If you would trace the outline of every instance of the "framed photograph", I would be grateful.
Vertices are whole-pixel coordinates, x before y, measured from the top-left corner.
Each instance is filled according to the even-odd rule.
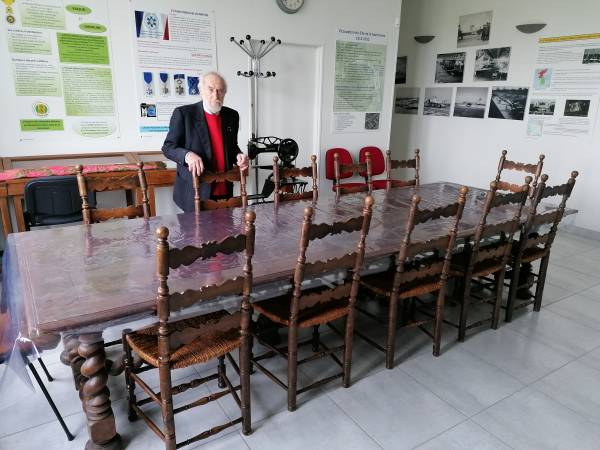
[[[440,116],[449,116],[452,100],[453,88],[449,87],[435,87],[433,88],[426,88],[424,96],[424,105],[423,114],[425,115]]]
[[[528,88],[524,87],[494,87],[492,90],[488,114],[488,118],[493,118],[515,120],[523,120],[528,96]]]
[[[599,64],[600,62],[600,48],[594,48],[592,49],[585,49],[582,63],[585,64]]]
[[[397,57],[397,61],[395,77],[395,84],[402,84],[406,83],[406,74],[407,60],[407,56]]]
[[[460,16],[459,18],[457,38],[457,47],[461,48],[471,46],[486,45],[489,41],[492,18],[492,10],[478,13]]]
[[[554,115],[556,100],[554,99],[549,99],[535,98],[531,99],[529,107],[529,114],[531,115],[550,116]]]
[[[486,107],[489,88],[485,87],[458,87],[457,89],[454,107],[453,116],[457,117],[480,118],[484,118]]]
[[[420,88],[414,88],[402,87],[400,88],[396,88],[395,97],[395,113],[400,114],[405,114],[416,115],[418,112],[419,98]]]
[[[436,60],[435,83],[460,83],[463,81],[465,60],[466,56],[465,52],[438,54]]]
[[[589,100],[575,100],[567,99],[565,103],[564,116],[579,117],[588,117],[589,110],[591,101]]]
[[[503,81],[507,80],[509,66],[511,47],[500,47],[502,48],[484,49],[477,49],[474,67],[474,81]]]

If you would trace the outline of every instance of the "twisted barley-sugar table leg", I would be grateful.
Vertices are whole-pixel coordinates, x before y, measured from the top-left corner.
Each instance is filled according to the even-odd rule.
[[[109,390],[107,386],[108,374],[106,367],[106,357],[104,349],[104,344],[101,332],[92,334],[83,334],[79,336],[79,343],[78,351],[80,356],[85,359],[81,367],[81,375],[85,378],[81,387],[80,396],[87,419],[89,439],[85,446],[85,450],[122,450],[121,436],[116,432],[115,420],[111,406]]]

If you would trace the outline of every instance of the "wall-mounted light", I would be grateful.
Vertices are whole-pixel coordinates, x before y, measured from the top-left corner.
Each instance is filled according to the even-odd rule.
[[[547,25],[544,23],[530,23],[528,24],[524,24],[516,25],[516,29],[521,32],[523,33],[530,34],[537,32],[544,28]]]
[[[414,36],[415,41],[416,41],[419,43],[423,44],[431,42],[435,37],[436,36],[430,35],[424,35],[420,36]]]

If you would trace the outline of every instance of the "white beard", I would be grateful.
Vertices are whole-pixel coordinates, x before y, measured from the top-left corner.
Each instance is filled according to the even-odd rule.
[[[204,102],[203,101],[203,106],[204,110],[210,114],[217,115],[215,114],[219,114],[220,110],[221,110],[222,106],[218,106],[218,107],[213,109],[208,103]]]

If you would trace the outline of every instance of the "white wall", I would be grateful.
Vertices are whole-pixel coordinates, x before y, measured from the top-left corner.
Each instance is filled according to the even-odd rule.
[[[544,172],[549,175],[551,185],[566,182],[571,170],[578,170],[580,174],[569,206],[581,210],[574,220],[576,226],[600,232],[600,217],[597,199],[600,188],[599,166],[600,132],[598,125],[590,138],[544,137],[538,140],[525,138],[525,121],[423,116],[420,109],[418,116],[394,114],[392,121],[391,146],[396,158],[407,157],[415,147],[421,148],[422,166],[421,175],[423,182],[443,180],[484,187],[494,178],[501,149],[508,149],[510,159],[534,163],[540,153],[546,154]],[[438,53],[457,51],[456,34],[459,16],[493,9],[493,20],[488,47],[512,46],[508,80],[504,82],[472,82],[475,46],[460,49],[467,54],[463,86],[530,86],[540,37],[600,32],[600,2],[596,0],[580,0],[569,2],[557,0],[406,0],[403,2],[398,56],[408,55],[406,87],[454,86],[453,84],[434,85],[435,58]],[[542,22],[549,24],[541,31],[532,35],[522,34],[515,29],[516,24]],[[434,40],[427,44],[417,44],[413,35],[436,35]]]
[[[294,87],[300,89],[316,85],[319,94],[317,108],[306,110],[290,102],[287,113],[297,120],[311,121],[316,132],[317,148],[301,149],[309,154],[322,152],[329,147],[344,146],[357,152],[362,145],[387,146],[389,142],[395,57],[397,52],[398,28],[395,24],[400,18],[401,0],[373,0],[369,2],[358,0],[307,0],[302,10],[296,14],[288,15],[280,11],[274,0],[177,0],[177,7],[215,11],[218,62],[219,70],[228,78],[229,88],[226,103],[240,112],[242,119],[238,140],[243,149],[249,133],[248,110],[248,80],[235,76],[236,70],[247,70],[247,57],[229,40],[230,36],[241,38],[248,34],[258,38],[274,36],[289,44],[315,47],[319,56],[317,75],[319,79]],[[332,122],[336,30],[337,26],[387,33],[388,41],[384,96],[384,107],[379,131],[366,133],[332,134]],[[54,154],[111,151],[159,150],[163,141],[154,139],[141,141],[137,133],[137,118],[138,112],[132,64],[133,56],[129,2],[122,0],[108,0],[112,43],[113,65],[118,108],[121,126],[121,137],[118,143],[110,146],[91,140],[80,140],[69,142],[19,142],[12,127],[16,127],[10,96],[2,95],[3,106],[0,110],[0,155],[8,156],[38,154]],[[8,65],[0,63],[0,83],[4,93],[13,82]],[[269,129],[268,108],[261,108],[266,119],[260,123],[261,133],[274,134]],[[268,56],[274,62],[280,53],[287,51],[282,45]],[[5,56],[6,48],[5,36],[0,36],[0,57]],[[165,1],[148,0],[149,5],[168,5]],[[261,82],[263,92],[269,89],[269,79]],[[280,71],[276,78],[286,81],[285,71]],[[265,71],[270,68],[263,64]],[[280,117],[281,111],[274,112]]]

